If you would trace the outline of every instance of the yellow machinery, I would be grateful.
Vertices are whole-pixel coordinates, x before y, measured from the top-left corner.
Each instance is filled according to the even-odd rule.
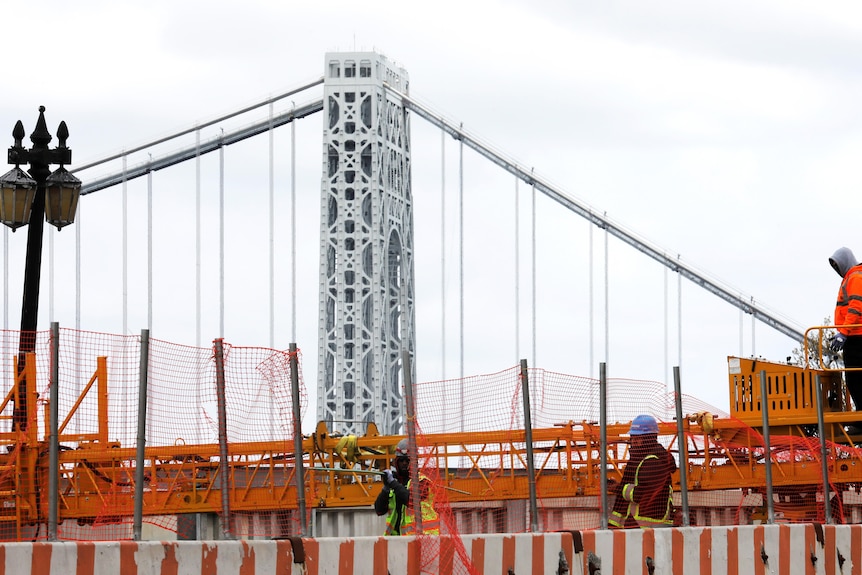
[[[843,383],[841,370],[815,370],[787,364],[773,363],[751,358],[747,359],[729,357],[728,362],[731,416],[752,427],[759,428],[763,427],[763,409],[761,376],[765,378],[767,399],[766,406],[772,433],[779,435],[811,435],[818,424],[816,391],[818,376],[820,381],[820,404],[823,410],[827,436],[834,440],[850,440],[842,428],[860,417],[853,413]]]
[[[720,418],[708,413],[687,415],[684,424],[688,490],[692,495],[733,490],[758,493],[766,484],[761,434],[763,399],[760,392],[760,374],[765,371],[770,429],[777,450],[773,450],[772,476],[777,492],[816,493],[821,483],[814,382],[821,376],[826,438],[833,443],[828,465],[831,482],[844,488],[862,483],[862,461],[843,425],[855,419],[855,414],[847,411],[840,373],[733,357],[728,358],[731,418]],[[108,442],[106,362],[103,357],[77,404],[89,393],[98,393],[100,419],[98,432],[85,435],[66,434],[64,422],[59,429],[59,443],[75,443],[78,448],[59,451],[59,521],[76,520],[80,523],[133,515],[136,450]],[[422,435],[418,443],[452,503],[529,499],[530,487],[526,471],[525,430]],[[302,443],[307,507],[370,507],[380,488],[379,477],[370,471],[390,468],[393,449],[402,436],[380,436],[372,424],[362,437],[333,436],[322,422]],[[143,513],[148,516],[222,511],[222,485],[219,444],[146,447],[145,454]],[[599,495],[601,448],[598,423],[571,421],[549,428],[532,430],[537,493],[542,498],[573,498]],[[228,493],[232,513],[297,509],[296,460],[292,441],[234,443],[228,445]],[[27,433],[0,433],[0,522],[13,523],[20,538],[22,526],[45,523],[47,515],[48,444]],[[628,422],[607,426],[609,476],[617,479],[627,458]],[[29,429],[37,429],[35,374],[26,372]],[[660,433],[673,452],[680,452],[675,421],[660,424]],[[16,384],[0,406],[0,412],[15,398]],[[693,497],[693,505],[709,505],[708,499]],[[27,359],[26,370],[35,370],[36,361]],[[67,423],[71,414],[59,415]]]

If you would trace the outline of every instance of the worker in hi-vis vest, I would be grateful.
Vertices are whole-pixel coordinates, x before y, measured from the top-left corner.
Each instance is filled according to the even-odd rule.
[[[609,521],[610,528],[649,528],[674,526],[674,508],[672,502],[672,492],[671,477],[677,466],[673,457],[658,441],[658,422],[650,415],[639,415],[632,421],[629,433],[630,437],[629,460],[625,466],[620,483],[611,486],[616,497]]]
[[[836,302],[834,317],[836,332],[829,342],[829,347],[834,356],[842,351],[844,368],[862,368],[862,327],[858,327],[862,322],[862,266],[849,248],[841,247],[829,259],[830,265],[842,278]],[[846,387],[852,399],[856,411],[862,411],[862,371],[852,370],[844,373]],[[854,431],[858,431],[862,426],[862,422],[854,422]]]
[[[375,501],[374,507],[378,516],[387,515],[385,536],[415,535],[415,507],[411,499],[410,456],[407,438],[398,441],[395,451],[395,459],[393,467],[384,471],[383,480],[384,486]],[[422,534],[429,535],[439,535],[440,531],[439,517],[434,507],[434,495],[430,480],[420,473],[420,502]]]

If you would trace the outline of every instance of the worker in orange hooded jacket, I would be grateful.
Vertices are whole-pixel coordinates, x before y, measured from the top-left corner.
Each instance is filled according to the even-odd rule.
[[[862,267],[849,248],[841,247],[829,259],[830,265],[842,278],[836,302],[834,321],[837,331],[830,343],[830,350],[836,354],[843,351],[844,368],[862,368]],[[862,410],[862,371],[845,371],[845,380],[847,389],[853,401],[856,410]]]

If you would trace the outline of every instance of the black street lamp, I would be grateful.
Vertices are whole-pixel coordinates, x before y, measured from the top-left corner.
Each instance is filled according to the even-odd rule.
[[[18,375],[23,371],[27,353],[35,351],[41,268],[43,225],[45,219],[59,229],[73,222],[82,183],[62,166],[71,163],[71,150],[65,146],[69,133],[65,122],[61,122],[57,130],[58,146],[52,149],[47,146],[53,138],[47,129],[44,116],[45,106],[40,106],[36,127],[30,137],[33,146],[27,150],[22,143],[25,133],[22,122],[18,120],[12,132],[14,144],[8,151],[8,163],[16,166],[0,178],[0,221],[14,230],[29,223],[25,267],[19,350]],[[18,398],[13,411],[13,430],[25,430],[27,426],[26,382],[20,378],[18,386]],[[51,173],[51,164],[59,164],[59,168]],[[19,167],[29,164],[27,172]]]

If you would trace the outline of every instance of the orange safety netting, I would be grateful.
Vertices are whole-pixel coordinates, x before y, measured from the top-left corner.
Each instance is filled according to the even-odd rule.
[[[516,481],[527,473],[524,404],[519,367],[494,374],[416,385],[417,416],[423,424],[429,460],[445,471],[445,482],[468,485],[472,476],[481,492],[452,503],[461,533],[502,532],[548,531],[601,528],[599,414],[599,381],[529,368],[531,424],[534,431],[532,446],[538,516],[532,521],[525,488]],[[608,460],[608,512],[619,511],[629,527],[638,525],[682,524],[680,469],[682,458],[675,418],[675,395],[656,382],[612,378],[607,381]],[[688,484],[689,520],[690,525],[750,524],[767,521],[765,440],[759,430],[693,397],[681,395],[681,410],[686,421],[683,434]],[[825,521],[821,448],[815,421],[795,426],[776,425],[770,438],[775,522]],[[850,442],[827,440],[832,522],[862,520],[862,499],[858,495],[862,472],[853,472],[862,462],[862,453]],[[657,447],[633,449],[628,424],[640,414],[649,414],[658,421]],[[625,468],[633,458],[638,463],[650,454],[637,474]],[[569,428],[571,433],[543,433],[548,427]],[[439,452],[441,442],[448,445],[445,459]],[[497,430],[491,442],[480,434]],[[664,465],[656,465],[654,460],[668,459]],[[846,480],[835,479],[843,470]],[[780,423],[780,411],[772,419]]]
[[[49,332],[37,332],[34,355],[19,356],[19,332],[0,332],[4,401],[0,408],[0,539],[35,540],[47,538],[50,379],[57,368],[59,452],[59,538],[67,540],[112,540],[133,538],[134,494],[142,471],[143,538],[285,537],[300,534],[303,522],[315,533],[333,533],[321,526],[332,509],[364,509],[369,513],[381,485],[378,473],[389,466],[397,436],[341,437],[320,426],[311,436],[296,437],[294,406],[302,412],[308,406],[298,353],[215,342],[213,347],[197,348],[150,339],[144,427],[139,427],[142,337],[62,329],[56,341]],[[800,416],[800,405],[810,410],[812,390],[782,374],[770,382],[770,451],[757,421],[759,395],[748,374],[740,420],[684,394],[680,399],[684,422],[681,442],[675,419],[675,397],[662,383],[616,378],[607,380],[607,428],[600,429],[599,380],[533,369],[512,368],[494,374],[413,385],[421,472],[431,479],[444,536],[422,544],[422,562],[432,572],[442,561],[459,573],[472,570],[459,534],[588,529],[602,527],[601,457],[606,456],[608,485],[607,513],[616,509],[630,526],[648,520],[681,524],[682,490],[680,469],[672,470],[670,488],[666,485],[668,467],[682,467],[685,453],[690,525],[825,521],[827,510],[834,521],[862,523],[862,455],[844,427],[831,422],[823,450],[816,421]],[[658,434],[637,474],[632,463],[645,455],[630,439],[630,421],[644,413],[656,418]],[[301,517],[297,484],[296,441],[302,442],[306,517]],[[147,446],[142,470],[138,465],[136,449],[141,429]],[[383,534],[380,522],[358,524],[362,535]],[[773,517],[767,504],[767,461],[771,461]],[[824,452],[831,496],[824,505],[823,474]],[[525,415],[524,382],[529,382],[529,429]],[[299,382],[299,406],[293,405],[292,377]],[[653,465],[661,449],[671,455],[662,465]],[[53,345],[58,345],[58,363],[51,362]],[[789,371],[788,366],[774,366],[775,374]]]
[[[141,337],[116,335],[61,329],[58,338],[58,424],[60,443],[60,517],[58,538],[74,540],[131,539],[141,381]],[[221,510],[218,381],[214,348],[189,347],[149,338],[145,443],[148,454],[144,464],[144,538],[162,538],[171,532],[188,539],[215,535],[219,523],[211,520],[202,533],[198,514]],[[290,352],[222,344],[225,415],[224,441],[230,462],[231,505],[240,494],[247,499],[242,507],[254,507],[257,495],[252,488],[255,472],[265,467],[271,482],[287,488],[295,476]],[[35,347],[37,404],[33,422],[23,434],[14,434],[11,419],[16,391],[14,367],[2,369],[4,387],[9,394],[0,414],[0,441],[6,443],[0,486],[15,497],[6,497],[0,523],[4,539],[36,539],[46,537],[47,505],[47,430],[52,338],[50,332],[38,332]],[[270,497],[258,503],[270,507],[266,517],[237,509],[230,518],[232,536],[239,537],[297,532],[298,516],[275,509]],[[0,355],[16,358],[19,332],[0,332]],[[300,410],[307,408],[307,395],[299,373]]]

